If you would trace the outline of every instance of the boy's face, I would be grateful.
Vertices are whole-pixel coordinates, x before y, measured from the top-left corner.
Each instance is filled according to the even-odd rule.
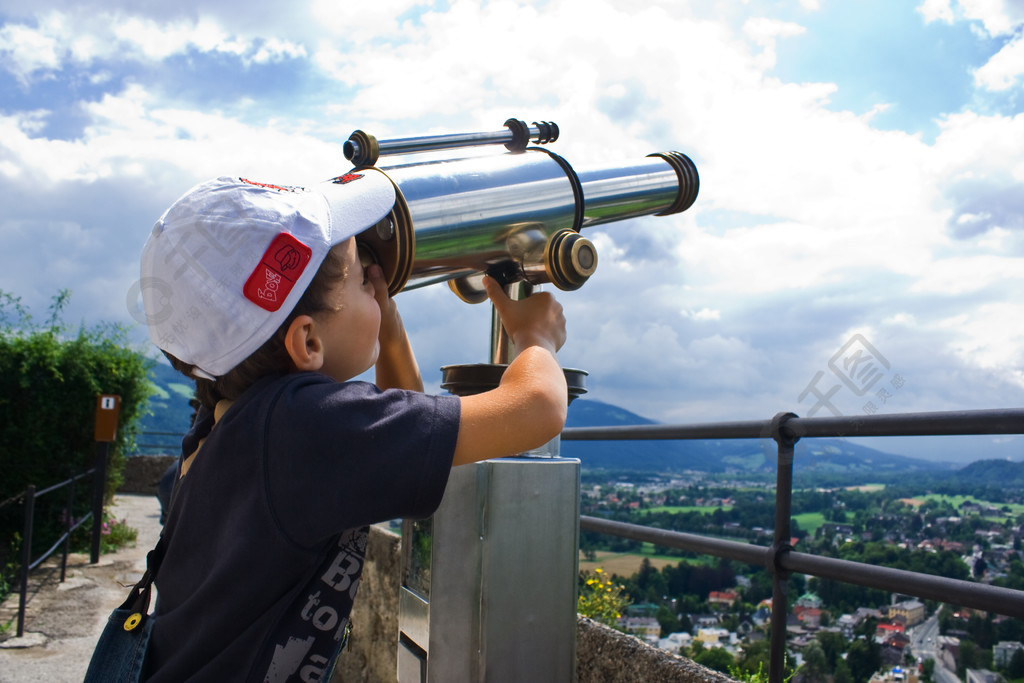
[[[324,363],[320,371],[338,381],[346,381],[360,374],[374,365],[379,353],[379,331],[381,320],[381,310],[375,298],[374,286],[363,271],[354,237],[333,247],[342,257],[346,275],[331,293],[332,310],[314,314],[313,317],[320,329],[323,342]]]

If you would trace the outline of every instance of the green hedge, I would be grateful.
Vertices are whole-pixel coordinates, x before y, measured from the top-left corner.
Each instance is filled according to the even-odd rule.
[[[54,297],[46,323],[37,324],[16,296],[0,291],[0,503],[16,498],[30,483],[41,489],[63,481],[93,465],[96,454],[94,434],[97,395],[119,394],[121,403],[117,440],[110,445],[105,495],[108,503],[121,482],[123,455],[133,442],[138,420],[151,390],[147,374],[152,361],[129,346],[125,327],[106,324],[70,331],[59,320],[70,295],[65,289]],[[36,509],[37,530],[33,544],[33,556],[37,556],[54,542],[51,537],[66,516],[66,494],[62,490],[42,497]],[[0,573],[12,560],[1,556],[14,546],[23,527],[23,508],[18,503],[0,506]],[[74,517],[81,517],[89,508],[91,482],[84,482],[75,492]]]

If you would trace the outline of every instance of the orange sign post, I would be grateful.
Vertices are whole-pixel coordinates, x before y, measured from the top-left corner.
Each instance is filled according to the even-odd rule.
[[[121,399],[118,395],[99,395],[97,399],[94,438],[97,444],[92,511],[93,525],[91,543],[90,562],[94,564],[99,561],[101,536],[103,521],[103,510],[109,443],[115,441],[116,437]]]

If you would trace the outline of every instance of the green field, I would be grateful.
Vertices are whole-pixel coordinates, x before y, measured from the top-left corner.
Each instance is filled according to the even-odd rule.
[[[717,507],[707,506],[661,506],[643,509],[642,512],[661,513],[669,513],[673,514],[693,512],[698,512],[704,514],[710,514],[719,508],[724,511],[728,511],[732,509],[733,505],[726,505]]]
[[[914,499],[919,501],[931,500],[943,502],[947,502],[955,508],[959,510],[961,504],[966,501],[974,502],[984,506],[991,506],[998,509],[1008,508],[1013,516],[1024,514],[1024,504],[1006,503],[994,503],[977,499],[970,496],[938,494],[926,494],[928,495],[918,496]]]
[[[813,512],[794,515],[793,518],[799,525],[800,529],[806,531],[813,537],[817,530],[825,523],[824,514],[819,512]]]

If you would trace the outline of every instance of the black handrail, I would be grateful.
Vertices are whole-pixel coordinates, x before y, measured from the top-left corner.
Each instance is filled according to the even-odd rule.
[[[37,491],[35,485],[28,484],[22,497],[24,504],[24,535],[22,541],[22,551],[16,637],[23,637],[27,599],[29,574],[51,556],[59,547],[63,548],[60,569],[60,583],[65,581],[70,538],[74,531],[91,519],[100,521],[94,523],[93,546],[91,554],[91,563],[98,562],[98,528],[102,521],[103,488],[105,484],[105,468],[106,452],[104,448],[97,456],[97,466],[88,469],[66,480]],[[35,505],[37,498],[66,487],[68,488],[66,507],[65,531],[51,547],[33,561],[32,557]],[[92,476],[93,482],[92,509],[77,522],[73,520],[74,484],[80,480]]]
[[[795,442],[804,437],[837,437],[1024,434],[1024,409],[990,410],[802,418],[790,413],[780,413],[768,420],[709,423],[689,425],[657,425],[569,428],[562,432],[562,440],[735,439],[770,438],[777,442],[776,520],[773,544],[769,548],[697,535],[668,531],[581,515],[581,529],[629,538],[762,566],[771,573],[773,581],[769,681],[779,683],[784,679],[787,601],[786,579],[793,572],[911,595],[919,598],[950,602],[1015,617],[1024,617],[1024,592],[1016,590],[795,552],[790,545],[793,462]]]

